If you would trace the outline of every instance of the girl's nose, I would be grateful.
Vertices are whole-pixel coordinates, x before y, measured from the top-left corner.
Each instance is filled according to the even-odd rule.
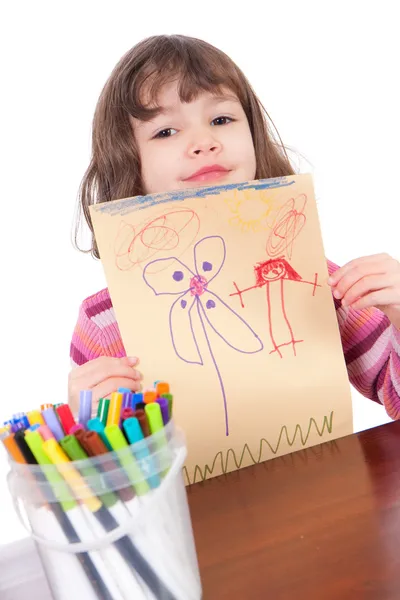
[[[222,147],[219,141],[217,140],[208,132],[200,135],[196,136],[195,140],[189,145],[188,152],[190,156],[194,156],[202,154],[206,156],[209,154],[213,155],[217,155],[220,151]]]

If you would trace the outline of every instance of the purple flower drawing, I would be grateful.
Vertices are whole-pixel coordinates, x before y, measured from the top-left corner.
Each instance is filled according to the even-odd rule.
[[[203,332],[208,350],[217,375],[223,399],[226,435],[229,435],[229,429],[227,403],[225,388],[219,367],[213,351],[209,335],[210,329],[216,334],[232,349],[245,354],[257,353],[263,349],[262,341],[245,320],[241,317],[210,289],[210,285],[222,270],[226,257],[226,247],[223,238],[219,236],[206,236],[194,245],[194,270],[175,257],[157,259],[148,263],[143,272],[143,279],[156,295],[169,295],[175,297],[169,311],[169,326],[172,343],[175,353],[180,359],[189,364],[204,365],[194,327],[194,315],[198,315],[200,326],[197,330]]]

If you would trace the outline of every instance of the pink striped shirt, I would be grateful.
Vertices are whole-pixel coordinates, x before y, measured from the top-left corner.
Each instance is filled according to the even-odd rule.
[[[355,311],[351,309],[347,311],[341,306],[341,302],[334,299],[343,349],[350,382],[365,397],[383,404],[389,416],[394,419],[400,419],[400,331],[393,326],[385,315],[377,309],[370,309]],[[126,355],[108,289],[105,289],[86,299],[81,305],[70,348],[70,354],[73,364],[78,366],[101,356],[122,357]],[[339,268],[328,260],[328,270],[330,274]]]

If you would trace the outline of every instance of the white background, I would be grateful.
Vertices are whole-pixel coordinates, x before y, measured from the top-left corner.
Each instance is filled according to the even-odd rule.
[[[250,80],[303,172],[313,172],[326,255],[339,264],[361,255],[385,251],[398,257],[399,189],[397,178],[399,170],[400,100],[398,80],[400,48],[396,2],[341,1],[327,2],[249,0],[238,7],[229,2],[124,2],[120,1],[34,2],[12,0],[0,15],[2,179],[1,192],[1,314],[2,318],[1,349],[0,423],[14,411],[35,407],[41,403],[66,401],[70,340],[81,300],[105,286],[101,264],[74,250],[70,240],[78,187],[89,160],[91,121],[99,93],[116,62],[133,45],[148,34],[180,33],[201,37],[223,49],[238,63]],[[5,485],[6,463],[4,454],[0,453],[0,544],[24,536],[23,529],[18,526]],[[354,395],[355,430],[363,429],[388,420],[383,408]]]

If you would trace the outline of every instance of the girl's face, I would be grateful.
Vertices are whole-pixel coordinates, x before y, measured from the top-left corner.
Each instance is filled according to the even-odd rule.
[[[238,183],[255,179],[256,163],[254,148],[248,122],[238,98],[228,90],[224,91],[223,95],[215,96],[207,92],[200,92],[196,99],[189,103],[180,102],[176,81],[164,87],[158,98],[160,113],[150,121],[144,122],[132,118],[133,129],[140,155],[144,188],[147,194],[214,185]]]

